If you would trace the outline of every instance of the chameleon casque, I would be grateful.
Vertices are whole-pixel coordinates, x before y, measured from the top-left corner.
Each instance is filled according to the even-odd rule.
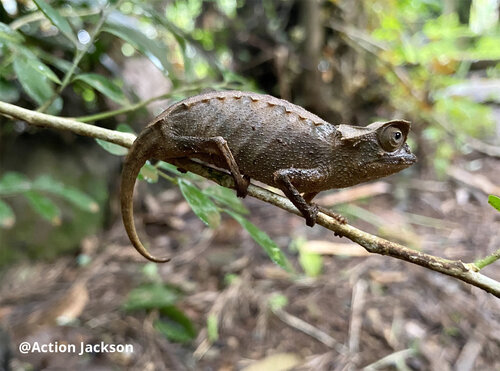
[[[131,242],[139,253],[151,261],[160,262],[169,261],[152,256],[141,243],[136,231],[133,218],[133,190],[139,171],[146,161],[152,158],[165,161],[188,158],[195,159],[229,170],[233,177],[238,197],[245,197],[250,178],[281,189],[303,215],[309,227],[315,224],[318,206],[310,201],[322,190],[347,187],[393,174],[412,165],[417,160],[405,142],[411,125],[405,120],[375,122],[365,127],[330,124],[299,106],[272,96],[240,91],[221,91],[197,95],[175,103],[154,119],[138,136],[130,150],[124,165],[121,182],[121,206],[124,225]]]

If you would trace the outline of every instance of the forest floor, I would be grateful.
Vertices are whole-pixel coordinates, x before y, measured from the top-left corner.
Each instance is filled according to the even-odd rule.
[[[302,219],[254,199],[243,201],[250,211],[249,219],[269,234],[286,253],[300,272],[297,252],[289,248],[291,242],[304,239],[308,251],[321,251],[323,267],[319,277],[293,277],[271,262],[265,253],[234,220],[226,216],[217,230],[206,229],[191,211],[176,188],[166,189],[153,196],[141,185],[138,193],[143,201],[136,214],[139,232],[157,256],[173,254],[171,263],[155,266],[144,261],[129,244],[117,212],[108,230],[97,236],[90,236],[81,243],[81,253],[91,258],[85,265],[74,257],[63,257],[53,262],[16,265],[5,272],[0,283],[0,324],[10,334],[14,369],[47,369],[100,370],[123,369],[158,370],[274,370],[287,369],[320,370],[355,370],[363,368],[385,370],[500,370],[500,301],[493,296],[454,279],[402,261],[378,255],[369,255],[346,239],[335,237],[322,227],[308,228]],[[469,262],[492,253],[500,244],[500,215],[486,203],[488,192],[500,182],[499,160],[482,159],[480,171],[465,175],[450,168],[449,181],[437,181],[423,176],[399,187],[394,176],[378,187],[361,190],[364,200],[351,200],[348,208],[333,209],[348,213],[349,222],[360,228],[435,255]],[[128,312],[122,308],[131,289],[155,280],[173,285],[180,294],[175,304],[194,324],[198,332],[194,340],[181,344],[170,341],[153,327],[160,315],[157,310]],[[20,354],[16,348],[22,341],[45,343],[96,343],[133,344],[133,353],[78,354],[64,353]],[[484,268],[484,274],[500,281],[499,263]],[[218,335],[212,328],[207,332],[207,318],[217,319]],[[319,196],[318,203],[327,202],[329,195]],[[369,194],[374,189],[382,189],[381,195]]]

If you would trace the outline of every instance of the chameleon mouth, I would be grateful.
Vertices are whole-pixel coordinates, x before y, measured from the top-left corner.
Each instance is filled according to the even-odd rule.
[[[417,161],[417,157],[412,153],[411,152],[409,147],[407,143],[406,143],[392,156],[392,163],[401,165],[407,167],[413,164]]]
[[[408,167],[417,162],[417,158],[414,154],[410,152],[409,148],[402,147],[399,151],[393,153],[385,154],[382,161],[387,164],[404,167],[402,168]]]
[[[417,157],[412,153],[402,153],[397,159],[398,162],[402,164],[409,165],[411,165],[417,162]]]

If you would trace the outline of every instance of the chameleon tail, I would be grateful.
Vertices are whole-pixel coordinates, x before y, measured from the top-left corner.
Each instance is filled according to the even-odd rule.
[[[155,137],[154,129],[150,128],[146,128],[135,141],[129,152],[124,164],[121,180],[121,191],[120,195],[122,216],[125,228],[130,240],[137,251],[148,260],[160,263],[169,261],[169,258],[158,258],[151,255],[142,244],[137,234],[133,216],[133,193],[136,180],[141,168],[151,156]]]

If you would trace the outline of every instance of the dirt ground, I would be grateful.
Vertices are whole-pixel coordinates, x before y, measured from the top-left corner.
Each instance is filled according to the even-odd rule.
[[[174,286],[182,293],[176,305],[194,322],[197,332],[195,340],[182,344],[171,342],[152,327],[159,311],[126,312],[121,307],[129,291],[148,280],[148,271],[155,270],[130,247],[117,212],[110,228],[99,236],[90,236],[81,243],[81,252],[91,259],[83,266],[74,255],[49,263],[28,263],[12,267],[2,275],[0,285],[0,324],[10,335],[13,369],[136,370],[349,370],[368,369],[391,370],[500,370],[500,300],[493,296],[454,279],[393,258],[368,255],[347,240],[336,237],[322,227],[308,228],[302,219],[254,199],[243,201],[251,212],[250,220],[268,233],[286,253],[299,271],[297,252],[288,248],[293,239],[305,238],[310,249],[321,248],[323,252],[323,270],[318,278],[293,277],[272,263],[264,252],[234,220],[226,216],[217,230],[206,229],[191,211],[177,189],[166,189],[155,194],[142,183],[139,189],[136,217],[139,231],[157,256],[173,254],[172,262],[157,266],[156,279]],[[339,208],[354,226],[435,255],[469,262],[492,253],[500,244],[500,214],[487,204],[487,193],[500,182],[500,161],[480,158],[480,171],[463,174],[451,168],[448,181],[439,181],[421,176],[397,175],[385,180],[382,194],[364,194],[364,199],[351,201],[350,208]],[[17,348],[22,341],[46,343],[110,343],[133,344],[133,353],[85,354],[51,353],[21,355]],[[210,342],[206,324],[209,317],[218,318],[218,338]],[[500,281],[499,262],[485,268],[483,274]],[[270,303],[285,296],[287,305],[275,308]],[[5,348],[0,337],[0,356]]]

